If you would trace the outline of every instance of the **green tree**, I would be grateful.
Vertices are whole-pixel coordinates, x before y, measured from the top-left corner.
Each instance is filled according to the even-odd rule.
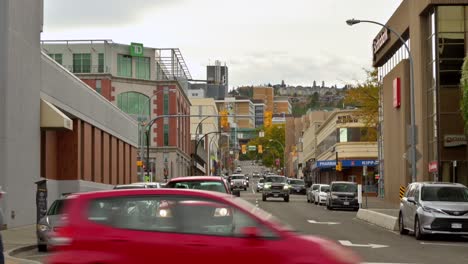
[[[259,154],[256,152],[248,152],[246,155],[248,159],[256,159],[257,157],[262,160],[264,165],[268,167],[272,166],[274,163],[274,158],[281,158],[281,166],[283,166],[283,153],[282,146],[275,142],[274,141],[270,142],[270,139],[278,140],[280,142],[284,145],[285,139],[285,126],[283,125],[275,124],[270,127],[266,128],[258,129],[258,131],[263,130],[265,134],[264,137],[257,137],[249,141],[248,145],[254,145],[258,147],[258,145],[263,145],[263,154]]]
[[[363,121],[366,127],[375,127],[378,123],[379,94],[379,91],[382,84],[378,79],[378,74],[377,69],[371,70],[373,71],[366,70],[367,75],[367,79],[363,82],[359,83],[355,86],[348,89],[345,96],[344,103],[350,106],[354,106],[358,108],[354,115]],[[373,140],[377,138],[376,131],[372,135],[368,134],[369,140]]]
[[[468,56],[466,56],[462,68],[462,74],[461,83],[462,95],[460,104],[460,108],[462,116],[464,123],[465,131],[468,131]]]

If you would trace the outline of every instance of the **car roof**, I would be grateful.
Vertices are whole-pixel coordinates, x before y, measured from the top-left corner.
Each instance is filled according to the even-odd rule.
[[[104,198],[120,196],[148,195],[173,195],[192,196],[196,196],[208,198],[218,198],[225,199],[232,198],[232,195],[218,192],[200,190],[188,189],[166,188],[162,188],[154,189],[148,188],[150,189],[128,189],[108,190],[96,191],[92,192],[88,192],[73,194],[71,198],[85,199]]]
[[[464,185],[459,183],[443,182],[415,182],[415,184],[419,184],[425,186],[446,186],[463,187],[467,187]]]
[[[356,184],[358,183],[346,181],[334,181],[330,183],[333,184]]]
[[[241,174],[237,173],[235,174],[230,175],[232,176],[245,176],[245,174]]]
[[[187,177],[181,177],[173,178],[167,183],[171,182],[188,181],[223,181],[223,178],[220,176],[189,176]]]

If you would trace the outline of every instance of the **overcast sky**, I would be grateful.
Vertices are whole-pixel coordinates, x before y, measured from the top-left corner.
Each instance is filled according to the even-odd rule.
[[[318,83],[325,81],[326,85],[341,85],[366,78],[362,68],[371,68],[371,41],[381,28],[370,24],[362,24],[351,27],[346,25],[345,20],[350,18],[374,20],[385,23],[401,2],[401,0],[124,0],[45,0],[45,23],[41,39],[111,39],[115,42],[126,44],[137,41],[149,47],[162,48],[175,47],[180,48],[194,79],[206,79],[206,65],[213,64],[216,59],[225,62],[229,68],[229,87],[272,83],[277,84],[282,80],[291,85],[311,85],[315,79]]]

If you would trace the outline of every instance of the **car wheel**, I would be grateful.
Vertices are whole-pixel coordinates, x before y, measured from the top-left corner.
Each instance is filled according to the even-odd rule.
[[[248,188],[244,188],[244,191],[248,190],[246,189]]]
[[[289,202],[289,196],[285,196],[287,197],[284,197],[284,201],[287,202]]]
[[[262,201],[266,201],[267,199],[268,198],[264,195],[262,195]]]
[[[399,232],[401,235],[405,235],[408,234],[408,230],[405,229],[404,226],[402,213],[400,211],[399,218]]]
[[[42,244],[38,244],[37,247],[39,252],[47,252],[47,245]]]
[[[421,233],[421,229],[419,220],[416,216],[416,218],[414,226],[414,231],[415,237],[417,240],[421,240],[424,239],[424,235]]]
[[[310,200],[308,196],[307,197],[307,203],[310,203]]]

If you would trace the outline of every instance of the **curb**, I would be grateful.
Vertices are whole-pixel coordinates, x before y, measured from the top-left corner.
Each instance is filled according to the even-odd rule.
[[[357,218],[384,228],[393,231],[397,231],[399,230],[398,223],[398,218],[393,216],[366,209],[359,209],[358,213],[357,214]]]
[[[37,245],[26,245],[28,246],[23,246],[15,248],[5,252],[5,259],[7,264],[9,259],[10,260],[21,263],[30,264],[41,264],[41,262],[19,258],[14,257],[11,255],[14,255],[27,251],[37,248]]]

